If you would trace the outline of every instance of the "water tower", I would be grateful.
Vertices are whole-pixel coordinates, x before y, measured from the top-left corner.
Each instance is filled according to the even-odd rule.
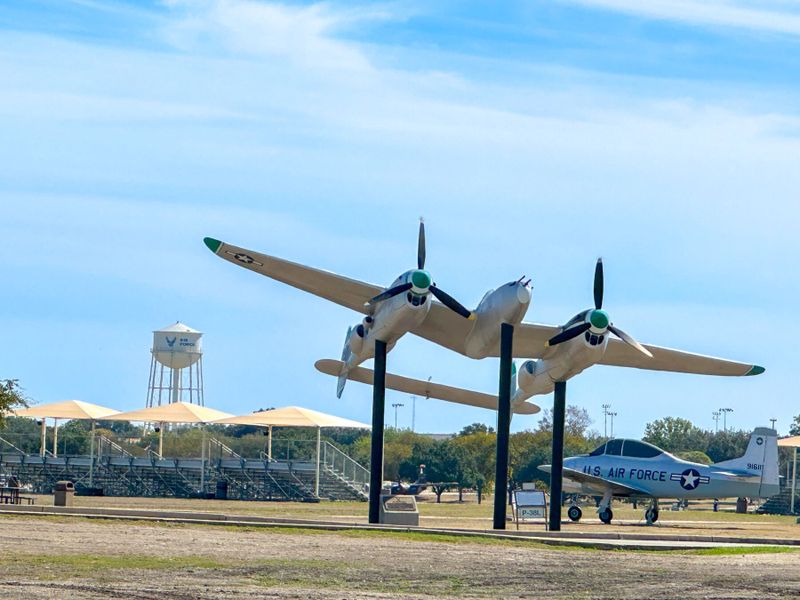
[[[203,386],[201,333],[177,321],[175,324],[153,332],[153,342],[147,402],[147,408],[180,401],[204,405]]]

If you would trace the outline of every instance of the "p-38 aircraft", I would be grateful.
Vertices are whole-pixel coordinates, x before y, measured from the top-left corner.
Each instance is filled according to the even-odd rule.
[[[650,500],[650,505],[644,513],[648,525],[657,522],[659,514],[658,498],[697,499],[726,498],[732,497],[767,498],[779,493],[777,431],[760,426],[752,433],[746,452],[742,457],[709,465],[685,461],[644,441],[625,439],[611,439],[587,455],[565,458],[563,467],[564,493],[584,495],[602,496],[598,509],[598,516],[603,523],[609,524],[614,516],[610,505],[613,497],[623,497]],[[571,505],[566,514],[573,521],[580,520],[583,511],[576,505]],[[550,465],[542,465],[539,470],[550,473]]]
[[[475,309],[470,311],[436,285],[425,267],[426,248],[424,223],[420,222],[417,252],[417,268],[406,271],[385,288],[239,247],[209,237],[204,240],[207,247],[225,260],[354,310],[364,315],[363,320],[347,330],[341,361],[325,361],[329,372],[332,366],[338,379],[337,396],[341,395],[346,380],[355,372],[361,377],[372,377],[369,369],[354,370],[359,364],[373,357],[375,340],[384,341],[390,350],[404,334],[410,332],[468,357],[478,359],[499,356],[500,324],[514,324],[513,357],[529,359],[519,369],[512,405],[514,412],[531,411],[521,405],[531,396],[551,392],[556,381],[565,381],[596,363],[654,370],[725,376],[757,375],[765,370],[758,366],[640,343],[614,325],[603,308],[603,262],[597,260],[594,282],[594,309],[583,310],[561,327],[522,322],[531,300],[530,279],[521,278],[488,291]]]

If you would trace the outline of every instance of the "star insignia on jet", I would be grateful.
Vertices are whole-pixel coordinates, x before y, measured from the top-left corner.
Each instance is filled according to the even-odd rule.
[[[243,253],[239,253],[227,252],[227,253],[232,255],[236,260],[247,265],[254,264],[259,266],[263,266],[262,263],[257,262],[254,258],[247,254]]]
[[[706,484],[710,482],[710,478],[707,476],[703,476],[695,469],[691,468],[679,473],[672,473],[670,476],[670,480],[675,481],[679,481],[682,488],[689,491],[696,489],[702,482]]]

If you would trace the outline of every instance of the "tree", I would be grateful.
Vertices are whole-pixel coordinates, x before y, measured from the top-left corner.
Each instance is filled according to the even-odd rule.
[[[19,386],[18,380],[13,379],[0,380],[0,427],[4,424],[6,416],[16,408],[28,406],[27,399],[24,395],[22,390]]]
[[[645,433],[643,440],[653,444],[669,452],[677,452],[697,450],[705,451],[708,446],[710,433],[704,431],[692,424],[689,420],[678,417],[666,417],[647,424],[645,428]]]
[[[495,429],[482,423],[474,423],[464,427],[456,436],[466,436],[471,435],[476,433],[493,434]]]
[[[789,430],[789,435],[794,436],[800,435],[800,415],[794,416],[794,418]]]
[[[584,408],[571,405],[566,407],[565,416],[565,435],[584,436],[592,422],[587,410]],[[553,428],[553,413],[552,409],[545,409],[539,422],[537,427],[539,431],[547,431],[552,432]]]
[[[711,435],[710,440],[707,446],[706,453],[713,462],[719,462],[743,456],[746,451],[751,436],[751,432],[727,430],[729,431],[719,431]]]
[[[677,457],[688,461],[707,465],[712,463],[712,461],[708,455],[703,452],[699,451],[683,451],[675,453]]]

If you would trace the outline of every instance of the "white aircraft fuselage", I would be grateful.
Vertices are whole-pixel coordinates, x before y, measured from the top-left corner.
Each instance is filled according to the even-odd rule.
[[[343,359],[348,369],[374,357],[375,340],[386,342],[389,351],[403,335],[422,325],[430,310],[433,300],[427,291],[418,290],[412,287],[407,292],[379,302],[373,312],[351,329],[346,343],[350,351],[349,355]],[[465,341],[465,354],[472,358],[483,358],[490,355],[498,343],[501,323],[517,325],[522,321],[530,304],[531,296],[530,288],[521,280],[503,285],[486,293],[473,313],[474,324]],[[387,289],[409,282],[416,271],[412,270],[399,276]]]

